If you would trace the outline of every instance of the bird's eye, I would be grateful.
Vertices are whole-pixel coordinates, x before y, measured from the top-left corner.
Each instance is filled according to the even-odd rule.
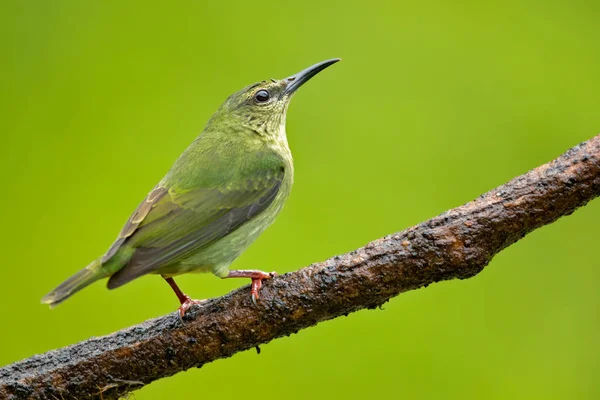
[[[270,97],[269,92],[266,90],[259,90],[254,96],[255,100],[260,103],[268,101]]]

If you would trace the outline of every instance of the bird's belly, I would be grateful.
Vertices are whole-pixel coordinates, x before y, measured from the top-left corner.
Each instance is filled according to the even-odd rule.
[[[276,199],[272,205],[263,212],[234,231],[215,242],[201,249],[176,265],[169,266],[161,269],[159,273],[172,276],[188,273],[198,273],[211,272],[220,277],[223,277],[227,275],[229,265],[261,235],[267,227],[271,225],[283,206],[283,201]]]

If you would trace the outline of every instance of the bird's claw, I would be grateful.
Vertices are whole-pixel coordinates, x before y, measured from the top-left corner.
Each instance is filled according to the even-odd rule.
[[[184,318],[186,312],[194,305],[199,305],[205,302],[207,300],[199,300],[191,299],[189,296],[185,295],[186,299],[185,300],[178,309],[178,311],[179,317],[183,324],[183,316]]]
[[[258,305],[259,295],[260,290],[262,286],[262,282],[263,280],[267,280],[277,276],[277,272],[271,272],[269,273],[265,273],[259,277],[255,278],[252,278],[251,291],[251,295],[252,301],[256,307]]]

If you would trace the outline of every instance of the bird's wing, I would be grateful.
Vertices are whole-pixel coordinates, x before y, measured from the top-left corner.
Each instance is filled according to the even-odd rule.
[[[168,194],[168,189],[163,186],[159,185],[153,189],[136,209],[132,214],[125,225],[122,229],[116,241],[112,245],[104,256],[101,262],[105,263],[115,255],[125,241],[133,234],[148,215],[152,209],[159,205],[164,196]]]
[[[279,163],[270,163],[269,167],[253,171],[252,177],[230,184],[217,187],[202,187],[181,192],[173,188],[168,189],[159,185],[152,191],[131,216],[114,245],[107,252],[105,260],[112,258],[124,243],[135,249],[133,254],[126,266],[114,274],[109,280],[108,287],[113,288],[120,286],[138,277],[179,261],[232,232],[266,209],[276,197],[283,180],[284,170]]]

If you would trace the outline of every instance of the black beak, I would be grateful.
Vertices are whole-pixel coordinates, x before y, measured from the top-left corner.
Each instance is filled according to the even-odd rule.
[[[335,58],[318,63],[301,71],[298,73],[285,79],[288,84],[285,90],[285,95],[290,95],[294,92],[301,86],[321,71],[333,64],[341,60],[340,58]]]

